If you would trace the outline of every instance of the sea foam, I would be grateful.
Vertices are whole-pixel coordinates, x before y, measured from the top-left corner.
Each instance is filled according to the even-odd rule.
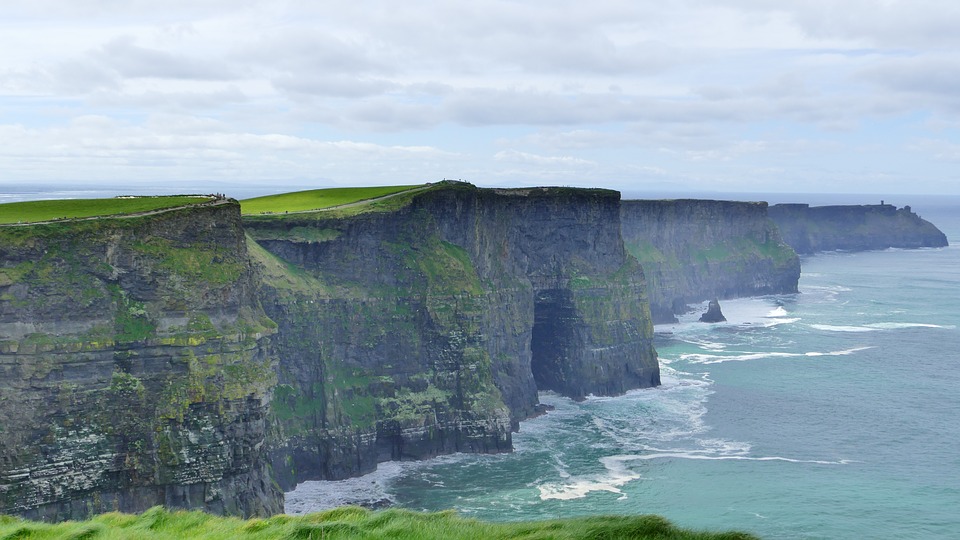
[[[538,486],[541,500],[569,500],[582,498],[593,492],[602,491],[618,494],[626,498],[620,488],[630,482],[641,478],[640,474],[630,469],[626,464],[628,460],[616,455],[599,458],[600,463],[604,466],[606,472],[595,475],[587,475],[570,478],[568,482],[548,482]]]
[[[835,356],[846,356],[864,350],[874,348],[869,346],[865,346],[842,350],[825,352],[807,352],[803,353],[781,352],[749,352],[740,354],[726,355],[702,354],[685,354],[680,356],[680,359],[687,361],[692,364],[717,364],[727,362],[738,362],[771,358],[791,358],[812,357]]]

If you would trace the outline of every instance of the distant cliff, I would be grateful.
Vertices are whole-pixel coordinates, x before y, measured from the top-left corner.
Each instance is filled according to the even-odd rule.
[[[613,394],[660,383],[641,269],[624,250],[619,228],[619,193],[603,190],[553,189],[491,190],[450,182],[416,195],[394,199],[386,208],[354,214],[351,210],[245,218],[245,226],[256,243],[250,250],[263,269],[262,304],[278,326],[279,384],[273,405],[279,429],[271,446],[274,470],[285,488],[307,479],[337,479],[374,470],[378,461],[427,457],[455,451],[498,452],[511,450],[511,428],[537,411],[537,390],[550,389],[578,399],[589,394]]]
[[[624,200],[621,205],[621,224],[625,247],[642,263],[648,284],[648,295],[654,322],[661,323],[676,321],[675,315],[686,311],[688,304],[710,299],[797,292],[800,270],[799,259],[792,249],[784,243],[776,226],[767,216],[767,203],[702,200]]]
[[[843,250],[850,251],[896,248],[942,247],[947,245],[947,238],[939,229],[913,212],[909,206],[899,209],[890,204],[810,207],[806,204],[779,204],[769,207],[769,215],[778,225],[785,241],[799,253],[808,254],[823,251]]]
[[[272,514],[282,510],[282,493],[272,480],[264,447],[271,394],[276,378],[268,340],[275,327],[258,305],[256,279],[249,262],[236,201],[214,206],[184,209],[136,218],[102,219],[42,225],[0,227],[0,512],[58,521],[111,510],[137,512],[158,504],[241,515]]]

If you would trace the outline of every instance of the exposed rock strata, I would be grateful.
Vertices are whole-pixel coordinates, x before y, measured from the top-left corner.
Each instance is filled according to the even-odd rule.
[[[578,399],[590,393],[611,394],[660,383],[641,269],[624,250],[619,231],[619,194],[610,191],[558,189],[484,190],[461,184],[446,184],[399,202],[387,211],[349,215],[325,213],[247,218],[244,224],[263,249],[252,248],[265,274],[262,303],[277,323],[280,383],[274,405],[279,427],[273,446],[274,466],[284,487],[306,479],[334,479],[371,471],[379,460],[427,457],[453,451],[490,452],[510,451],[510,430],[536,411],[536,389],[551,389]]]
[[[797,292],[800,269],[799,259],[792,249],[784,243],[776,226],[768,217],[766,203],[701,200],[622,200],[621,217],[623,237],[626,248],[642,263],[648,284],[648,292],[653,318],[656,323],[675,322],[675,315],[687,311],[687,305],[711,299]]]
[[[0,512],[51,520],[78,518],[112,509],[136,513],[156,504],[240,515],[269,514],[282,510],[282,493],[271,479],[264,446],[271,393],[276,380],[268,337],[274,326],[260,309],[255,296],[256,284],[247,255],[236,202],[213,207],[188,209],[142,218],[96,220],[0,229]]]
[[[786,242],[797,252],[803,254],[834,250],[856,251],[893,248],[943,247],[947,245],[947,238],[937,227],[915,214],[909,206],[899,209],[889,204],[832,206],[811,207],[806,204],[777,204],[769,208],[770,217],[776,222]]]

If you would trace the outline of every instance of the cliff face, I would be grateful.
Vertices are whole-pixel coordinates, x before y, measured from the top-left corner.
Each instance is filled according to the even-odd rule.
[[[648,283],[648,296],[655,323],[674,322],[676,314],[686,311],[686,304],[710,299],[797,292],[800,270],[799,259],[792,249],[784,243],[777,228],[767,215],[767,203],[698,200],[636,200],[622,202],[621,209],[622,234],[626,248],[642,263]]]
[[[844,250],[851,251],[896,248],[942,247],[947,245],[946,236],[932,224],[913,213],[909,206],[899,209],[892,205],[861,205],[811,207],[806,204],[779,204],[769,207],[769,214],[781,230],[784,240],[799,253],[808,254],[823,251]]]
[[[57,521],[112,510],[138,512],[156,504],[238,515],[270,514],[282,510],[282,489],[305,479],[336,479],[368,472],[383,460],[421,458],[449,452],[502,452],[511,450],[511,431],[538,410],[537,389],[550,389],[575,398],[660,384],[642,269],[624,249],[620,233],[619,193],[609,191],[558,189],[490,190],[448,183],[358,209],[247,218],[244,230],[235,201],[144,216],[0,227],[0,512]]]
[[[624,252],[619,230],[619,195],[613,191],[542,189],[496,191],[455,184],[440,186],[399,202],[387,211],[350,215],[340,212],[247,218],[244,225],[261,248],[250,248],[264,272],[263,306],[280,327],[277,337],[280,382],[273,405],[278,425],[272,446],[274,469],[285,487],[307,479],[333,479],[370,471],[379,460],[420,458],[453,451],[493,452],[510,451],[510,429],[537,410],[537,389],[551,389],[573,397],[615,393],[660,383],[642,274],[635,260]]]
[[[137,512],[158,504],[242,515],[269,514],[282,510],[282,493],[271,480],[264,450],[269,403],[275,379],[268,337],[274,327],[257,304],[255,275],[251,271],[236,202],[127,219],[107,219],[18,227],[0,227],[0,512],[53,520],[84,517],[91,513],[114,510]]]

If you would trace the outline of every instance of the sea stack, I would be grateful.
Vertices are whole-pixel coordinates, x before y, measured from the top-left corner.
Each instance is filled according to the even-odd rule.
[[[718,299],[714,299],[709,302],[707,311],[699,318],[699,322],[711,323],[724,322],[727,320],[722,313]]]

